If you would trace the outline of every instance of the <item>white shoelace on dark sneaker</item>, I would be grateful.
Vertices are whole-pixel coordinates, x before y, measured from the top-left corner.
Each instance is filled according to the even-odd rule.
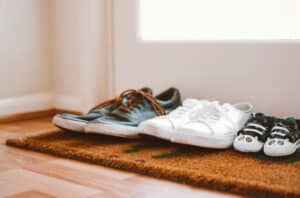
[[[260,135],[263,135],[266,131],[267,130],[266,127],[263,126],[259,124],[255,123],[248,123],[244,129],[242,129],[246,132],[252,132],[256,133]]]
[[[271,134],[274,135],[278,135],[283,137],[286,136],[287,133],[291,133],[290,132],[287,128],[279,126],[276,126],[272,128],[272,130]]]

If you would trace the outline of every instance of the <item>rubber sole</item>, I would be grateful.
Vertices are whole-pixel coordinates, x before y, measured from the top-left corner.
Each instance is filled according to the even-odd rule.
[[[85,128],[85,133],[93,133],[106,135],[118,137],[134,139],[137,138],[139,138],[138,131],[139,133],[138,127],[134,127],[123,125],[112,125],[100,123],[88,123]]]
[[[139,128],[140,134],[149,136],[153,136],[153,137],[169,141],[171,141],[171,134],[169,133],[164,132],[160,131],[159,130],[158,128],[149,126],[147,125],[143,125],[145,126],[140,126]]]
[[[264,143],[260,142],[255,138],[251,136],[247,135],[242,135],[238,136],[237,136],[234,141],[233,144],[234,149],[240,152],[253,153],[259,152],[263,149]],[[250,137],[252,141],[247,143],[246,138]],[[241,139],[243,140],[240,140]]]
[[[157,132],[150,131],[146,131],[148,132],[140,132],[141,135],[145,135],[150,136],[164,140],[171,141],[171,137],[156,133]]]
[[[87,123],[86,121],[78,121],[62,118],[64,117],[58,116],[54,116],[52,123],[56,126],[65,130],[67,130],[75,132],[79,132],[84,133],[84,129]]]
[[[264,147],[263,150],[264,154],[271,157],[282,157],[291,155],[295,153],[300,147],[300,141],[299,139],[296,143],[288,145],[289,146],[268,146],[268,143],[266,142]]]
[[[232,146],[234,138],[234,135],[233,137],[223,138],[212,138],[194,135],[190,135],[189,133],[179,132],[175,132],[172,136],[171,141],[175,143],[177,143],[195,146],[200,147],[210,148],[219,149],[224,149],[229,148]]]

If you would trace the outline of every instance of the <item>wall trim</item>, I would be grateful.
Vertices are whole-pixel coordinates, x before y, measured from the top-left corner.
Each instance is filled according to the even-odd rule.
[[[28,120],[40,118],[50,116],[52,116],[56,114],[56,110],[54,109],[47,109],[49,110],[44,110],[36,111],[32,112],[20,113],[9,115],[0,116],[0,123],[6,123],[18,121]]]
[[[56,95],[50,92],[46,92],[44,93],[40,93],[13,97],[0,99],[0,120],[4,121],[7,120],[20,120],[19,116],[20,117],[24,116],[24,119],[28,119],[28,117],[37,117],[37,115],[49,115],[54,112],[80,112],[80,98],[75,96]],[[16,118],[13,117],[18,117]]]
[[[23,121],[28,120],[42,118],[55,116],[53,115],[63,113],[68,113],[73,114],[80,115],[81,113],[77,111],[72,111],[60,109],[54,109],[55,108],[51,109],[45,110],[31,112],[14,114],[12,115],[0,116],[0,123],[6,123],[19,121]]]
[[[45,93],[40,93],[22,96],[11,97],[9,98],[0,99],[0,116],[14,115],[15,114],[30,112],[39,111],[45,110],[53,108],[53,95],[50,91]]]

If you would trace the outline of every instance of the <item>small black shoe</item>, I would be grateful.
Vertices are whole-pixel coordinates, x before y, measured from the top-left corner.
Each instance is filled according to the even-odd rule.
[[[114,136],[130,138],[134,138],[138,137],[138,125],[145,120],[152,118],[158,115],[163,115],[167,114],[178,107],[181,103],[181,97],[178,89],[174,88],[169,88],[169,89],[160,94],[154,98],[154,97],[149,94],[142,92],[133,90],[131,94],[135,96],[125,104],[121,105],[105,116],[94,120],[89,122],[88,123],[85,128],[85,133],[96,133]]]
[[[88,113],[83,115],[67,114],[67,113],[55,115],[53,119],[53,124],[62,129],[77,132],[84,132],[85,127],[88,122],[104,116],[108,114],[120,105],[125,104],[129,101],[130,101],[130,97],[134,97],[130,94],[126,94],[132,90],[126,90],[119,96],[113,99],[104,102],[91,109]],[[139,90],[142,92],[144,92],[150,95],[152,95],[152,91],[149,87],[145,87]]]
[[[293,117],[287,117],[289,118],[282,119],[278,119],[275,123],[264,146],[264,153],[269,156],[274,157],[288,156],[296,152],[297,149],[300,148],[300,134],[297,122]]]
[[[275,117],[267,116],[262,113],[252,113],[249,119],[243,128],[238,132],[233,144],[235,150],[237,150],[241,152],[257,152],[261,151],[268,136],[275,121]]]

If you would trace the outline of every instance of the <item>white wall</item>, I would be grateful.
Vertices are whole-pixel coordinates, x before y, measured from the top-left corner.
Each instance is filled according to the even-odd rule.
[[[81,0],[80,5],[81,10],[80,11],[80,56],[81,60],[80,75],[80,85],[81,107],[83,112],[85,112],[109,97],[111,86],[111,64],[110,60],[112,55],[110,54],[111,42],[110,34],[112,34],[109,23],[111,11],[110,2],[112,0]]]
[[[80,79],[80,14],[80,0],[52,0],[50,3],[50,18],[51,40],[51,65],[54,73],[53,78],[55,101],[56,107],[65,109],[78,110],[80,107],[79,88],[78,90]]]
[[[43,92],[49,92],[52,87],[51,83],[52,75],[52,71],[48,64],[49,57],[48,38],[49,37],[48,30],[48,1],[32,0],[21,1],[17,0],[1,0],[0,3],[0,91],[0,98],[14,97]]]
[[[0,115],[12,114],[22,112],[48,109],[52,107],[52,71],[49,65],[49,34],[48,1],[32,0],[21,1],[19,0],[1,0],[0,3]]]
[[[108,17],[109,13],[107,8],[109,0],[28,0],[24,1],[18,0],[0,0],[0,112],[0,116],[18,113],[55,108],[80,111],[84,112],[108,97],[109,89],[108,89],[109,55],[107,48],[112,46],[109,44]]]
[[[108,45],[107,14],[107,5],[108,0],[52,0],[51,5],[52,53],[52,64],[54,68],[54,81],[55,107],[60,109],[77,110],[85,112],[101,101],[107,98],[108,94],[107,74],[108,68],[107,62],[108,58],[107,49]]]
[[[233,102],[244,101],[249,101],[254,104],[256,110],[281,116],[293,115],[300,118],[300,93],[298,90],[300,67],[300,43],[252,43],[242,42],[238,43],[228,42],[211,43],[205,42],[171,43],[173,42],[161,43],[145,43],[139,40],[137,36],[137,30],[136,1],[130,1],[116,0],[114,13],[115,43],[115,67],[116,91],[119,92],[127,88],[132,87],[138,88],[144,85],[152,86],[158,92],[170,86],[174,86],[180,88],[184,97],[211,98],[215,98],[225,101]]]

